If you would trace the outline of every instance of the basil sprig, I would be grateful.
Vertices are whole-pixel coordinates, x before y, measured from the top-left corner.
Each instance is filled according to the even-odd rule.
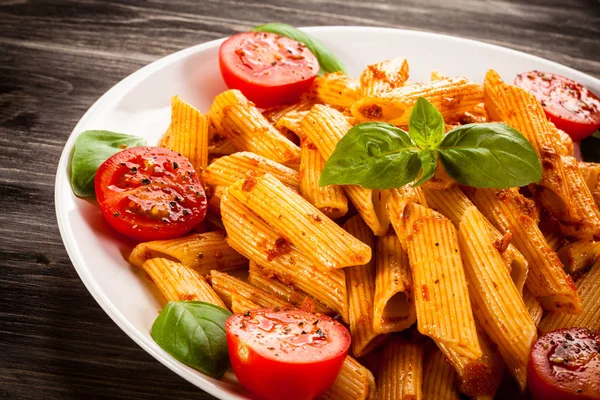
[[[99,166],[110,157],[116,153],[126,148],[140,146],[145,146],[145,141],[143,138],[104,130],[89,130],[83,132],[77,137],[72,151],[70,183],[74,194],[79,197],[86,197],[94,195],[94,180],[96,172]]]
[[[180,301],[176,302],[169,302],[154,322],[151,331],[151,336],[158,345],[178,360],[214,378],[219,379],[223,376],[229,367],[229,360],[225,330],[225,322],[232,314],[223,308],[207,303],[196,301]]]
[[[541,180],[542,170],[540,161],[531,144],[522,134],[503,123],[484,123],[464,125],[450,130],[445,136],[443,115],[424,98],[419,98],[411,113],[408,132],[386,123],[370,122],[354,126],[339,142],[325,165],[320,178],[320,185],[342,184],[355,184],[372,189],[385,189],[401,187],[418,179],[414,184],[419,187],[434,175],[439,161],[449,175],[460,184],[477,187],[497,188],[518,187]]]
[[[252,28],[252,31],[265,32],[273,33],[288,37],[304,44],[316,57],[319,63],[320,67],[319,75],[323,75],[326,72],[342,72],[347,75],[347,70],[344,64],[326,47],[316,39],[304,32],[299,30],[293,26],[281,23],[266,23]]]

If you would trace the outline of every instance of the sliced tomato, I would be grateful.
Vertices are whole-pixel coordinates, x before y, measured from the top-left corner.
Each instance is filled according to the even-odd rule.
[[[276,308],[255,310],[232,316],[226,321],[226,332],[229,354],[233,371],[240,382],[245,388],[263,400],[307,400],[315,398],[324,392],[332,385],[340,370],[350,345],[350,335],[346,328],[329,317],[296,309],[281,309]]]
[[[557,127],[569,134],[574,141],[578,141],[590,135],[600,128],[600,99],[592,92],[582,85],[566,77],[556,74],[538,71],[530,71],[518,74],[515,80],[516,85],[532,93],[540,101],[549,120],[553,122]]]
[[[568,328],[547,333],[539,338],[532,349],[528,369],[529,390],[535,400],[600,400],[600,333],[586,328]]]
[[[123,150],[106,160],[97,171],[94,184],[97,199],[104,217],[111,227],[126,236],[138,241],[142,241],[175,238],[187,233],[205,218],[207,203],[204,190],[191,163],[181,155],[167,149],[155,147],[135,147]]]
[[[301,94],[309,89],[319,70],[319,64],[316,58],[305,45],[287,37],[267,32],[247,32],[234,35],[221,44],[219,52],[219,60],[222,77],[229,88],[240,90],[245,96],[259,107],[265,108],[277,105],[294,103]]]

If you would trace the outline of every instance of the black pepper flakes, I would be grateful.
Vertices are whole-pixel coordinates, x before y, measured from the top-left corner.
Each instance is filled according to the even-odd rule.
[[[243,315],[245,317],[249,317],[250,315],[250,311],[246,311]]]
[[[144,179],[140,182],[144,185],[149,185],[151,183],[149,179],[146,178]]]

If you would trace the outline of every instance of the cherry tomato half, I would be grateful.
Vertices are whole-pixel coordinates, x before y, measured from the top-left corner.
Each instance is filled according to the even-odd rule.
[[[547,333],[539,338],[532,348],[528,369],[529,390],[535,400],[600,400],[600,333],[586,328],[568,328]]]
[[[138,241],[142,241],[175,238],[187,233],[205,218],[207,203],[204,190],[191,163],[181,155],[167,149],[155,147],[135,147],[123,150],[106,160],[98,169],[95,179],[95,190],[97,199],[104,217],[111,227],[126,236]]]
[[[514,84],[532,93],[540,101],[549,120],[553,122],[557,128],[562,130],[569,134],[574,141],[578,141],[588,136],[600,128],[600,99],[584,86],[568,78],[555,74],[538,71],[529,71],[517,75]]]
[[[255,310],[232,316],[226,321],[226,332],[229,354],[233,371],[240,382],[245,388],[263,400],[311,400],[323,393],[332,385],[340,370],[350,345],[350,334],[341,324],[326,316],[295,309],[281,309],[275,308]]]
[[[267,32],[247,32],[234,35],[221,44],[219,52],[219,60],[222,77],[229,88],[240,90],[245,96],[259,107],[265,108],[277,105],[293,103],[301,94],[309,89],[319,70],[319,64],[316,58],[305,45],[287,37]]]

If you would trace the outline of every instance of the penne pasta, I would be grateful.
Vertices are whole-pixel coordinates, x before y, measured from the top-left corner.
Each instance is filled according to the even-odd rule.
[[[580,162],[578,164],[579,170],[586,184],[589,189],[596,204],[599,205],[600,203],[600,163]]]
[[[301,145],[302,154],[299,172],[300,178],[300,194],[313,205],[327,216],[333,219],[343,217],[348,211],[348,201],[341,186],[337,185],[320,186],[319,181],[325,161],[314,144],[307,139],[304,139]]]
[[[407,253],[402,248],[397,236],[393,235],[376,238],[376,253],[375,264],[376,268],[373,319],[373,328],[376,333],[388,333],[407,329],[416,322],[416,313],[414,303],[412,279]]]
[[[316,267],[314,263],[245,206],[231,195],[227,194],[223,197],[222,208],[223,223],[227,232],[229,245],[241,254],[254,262],[269,275],[276,277],[282,282],[292,285],[340,314],[344,321],[348,321],[348,302],[345,273],[341,270],[325,271]]]
[[[285,284],[274,277],[270,277],[269,271],[262,268],[254,262],[250,262],[248,281],[251,284],[269,293],[302,309],[313,312],[331,315],[335,314],[334,310],[291,286]]]
[[[393,400],[414,400],[424,398],[422,394],[424,349],[423,344],[415,343],[396,335],[393,335],[383,346],[382,353],[382,358],[377,375],[377,391],[379,398]]]
[[[538,327],[542,318],[543,314],[543,309],[540,303],[536,299],[529,291],[525,289],[523,293],[523,300],[530,316],[534,326]]]
[[[216,129],[224,136],[240,151],[249,151],[280,163],[284,163],[298,160],[300,156],[300,149],[273,127],[251,102],[247,100],[239,90],[228,90],[215,97],[211,106],[209,115]]]
[[[530,271],[525,285],[546,310],[564,312],[577,314],[581,312],[581,303],[571,277],[566,274],[557,255],[548,245],[543,235],[532,217],[534,213],[532,209],[533,205],[513,188],[504,190],[480,189],[465,187],[463,189],[469,198],[497,229],[503,234],[512,233],[512,242],[523,255],[528,262]]]
[[[406,205],[404,213],[407,249],[415,289],[415,302],[417,317],[417,325],[420,333],[430,337],[439,344],[441,343],[459,355],[474,359],[481,357],[482,353],[478,340],[465,275],[463,268],[456,230],[450,221],[435,211],[414,203]]]
[[[386,93],[403,85],[408,78],[409,72],[408,62],[403,58],[398,57],[393,59],[370,65],[363,71],[360,77],[360,91],[361,97],[368,97]]]
[[[348,291],[349,307],[349,325],[352,338],[352,351],[355,357],[359,357],[363,356],[371,351],[380,344],[384,337],[374,331],[373,326],[373,305],[375,289],[375,264],[374,259],[364,265],[350,267],[345,270]],[[374,235],[358,214],[347,221],[344,225],[344,229],[349,233],[373,249],[375,245]]]
[[[172,150],[186,157],[191,163],[196,171],[200,175],[208,163],[208,145],[209,127],[210,123],[209,119],[193,106],[185,102],[178,96],[174,96],[172,99],[171,123],[167,131],[159,142],[159,147],[164,147]]]
[[[352,113],[359,122],[376,121],[382,121],[398,126],[407,126],[412,109],[419,97],[423,97],[435,106],[442,114],[445,120],[450,120],[472,109],[483,101],[483,91],[481,86],[462,77],[449,78],[421,83],[408,84],[383,94],[361,98],[352,105]]]
[[[462,219],[458,233],[460,248],[468,284],[469,295],[475,316],[493,342],[497,344],[499,350],[511,374],[518,384],[521,391],[525,390],[527,382],[527,365],[531,348],[537,337],[537,331],[520,294],[510,277],[508,270],[504,267],[505,263],[500,254],[493,244],[493,239],[489,232],[486,219],[473,205],[466,210]]]
[[[391,190],[388,205],[388,215],[402,247],[406,253],[407,249],[406,238],[406,230],[404,216],[405,209],[408,204],[415,203],[427,207],[427,202],[425,196],[421,187],[416,187],[411,185],[407,185],[403,187]]]
[[[600,242],[589,241],[585,240],[578,240],[563,246],[557,253],[564,266],[565,271],[573,277],[577,276],[593,265],[600,255]]]
[[[141,268],[147,260],[158,257],[174,260],[195,271],[202,275],[214,270],[224,271],[243,267],[248,264],[248,260],[233,249],[227,244],[224,232],[216,231],[189,235],[178,239],[160,240],[140,243],[134,248],[129,257],[130,264]]]
[[[234,295],[245,299],[263,308],[272,307],[292,307],[292,304],[262,290],[250,284],[225,273],[214,270],[210,272],[210,281],[211,285],[214,290],[228,306],[232,307],[232,298]]]
[[[307,139],[315,145],[325,160],[330,157],[340,139],[347,133],[351,126],[341,113],[330,107],[316,104],[301,122],[301,128]],[[389,229],[389,219],[385,210],[390,191],[366,189],[356,185],[344,185],[343,190],[352,202],[363,219],[376,235],[381,236],[385,235]]]
[[[591,269],[576,281],[577,290],[582,301],[583,314],[577,315],[572,315],[555,312],[548,313],[542,320],[539,326],[539,330],[544,333],[558,329],[574,327],[587,327],[596,330],[600,330],[600,291],[597,289],[600,281],[600,260],[596,260]]]
[[[266,110],[262,113],[271,124],[276,125],[277,123],[282,117],[291,112],[299,112],[308,111],[315,103],[314,99],[309,94],[303,94],[296,103],[291,104],[272,107]]]
[[[245,313],[245,312],[262,308],[261,306],[242,296],[234,293],[231,293],[231,308],[232,312],[237,314],[240,313]]]
[[[567,239],[559,233],[557,232],[547,232],[549,233],[544,233],[544,236],[547,242],[549,247],[554,251],[558,253],[559,250],[564,246],[569,243]]]
[[[427,203],[432,208],[451,220],[457,230],[463,218],[465,213],[473,204],[469,198],[462,192],[458,186],[449,187],[443,190],[433,190],[424,185],[423,190]],[[499,250],[502,257],[519,292],[522,292],[528,273],[528,264],[523,255],[511,244],[512,238],[511,232],[502,234],[485,218],[486,226],[492,238],[494,246]]]
[[[163,258],[158,257],[145,261],[142,266],[144,270],[150,277],[168,301],[173,301],[190,300],[206,302],[225,308],[225,305],[207,282],[191,268],[187,267],[180,263]]]
[[[208,208],[208,212],[213,214],[216,216],[220,216],[221,212],[220,207],[221,199],[227,190],[227,186],[208,186],[207,184],[206,191],[208,198],[208,202],[207,206]]]
[[[460,394],[456,385],[456,373],[453,368],[446,360],[442,352],[434,347],[424,359],[424,370],[423,377],[422,398],[426,400],[432,399],[439,400],[460,400]]]
[[[217,131],[212,122],[210,122],[208,132],[209,136],[208,147],[208,151],[209,155],[215,156],[228,155],[233,153],[238,150],[228,141],[226,137],[222,135]]]
[[[485,77],[484,88],[486,109],[492,120],[503,121],[523,134],[532,144],[542,162],[543,170],[542,180],[537,185],[531,185],[537,197],[545,208],[561,222],[561,229],[564,235],[589,240],[600,235],[600,212],[580,172],[576,161],[572,156],[560,155],[563,151],[561,142],[556,140],[559,135],[555,127],[548,122],[541,105],[533,95],[518,87],[506,84],[494,70],[489,70]]]
[[[244,180],[240,180],[229,187],[228,193],[244,204],[260,217],[269,223],[277,231],[288,239],[295,246],[319,266],[325,269],[333,269],[366,264],[371,258],[371,249],[366,245],[350,235],[342,229],[315,207],[299,195],[284,185],[269,173],[261,177],[249,177]],[[263,199],[271,199],[267,204]]]
[[[249,175],[256,176],[260,176],[268,173],[274,176],[284,184],[294,189],[298,189],[300,185],[298,172],[283,165],[277,163],[267,158],[248,152],[238,152],[227,156],[221,157],[212,162],[204,171],[202,175],[203,182],[209,185],[222,186],[229,186],[239,180],[245,178]]]
[[[332,386],[322,395],[317,399],[322,400],[376,400],[376,392],[372,373],[350,356],[347,356],[338,375]]]
[[[352,78],[339,71],[334,73],[327,73],[324,75],[316,78],[311,89],[313,95],[316,102],[343,108],[348,108],[352,106],[353,102],[359,98],[360,94],[360,83],[358,79]]]
[[[303,111],[291,111],[285,114],[275,123],[275,127],[281,131],[286,130],[293,133],[296,137],[296,139],[301,138],[302,136],[300,124],[301,121],[308,112],[308,110]]]

